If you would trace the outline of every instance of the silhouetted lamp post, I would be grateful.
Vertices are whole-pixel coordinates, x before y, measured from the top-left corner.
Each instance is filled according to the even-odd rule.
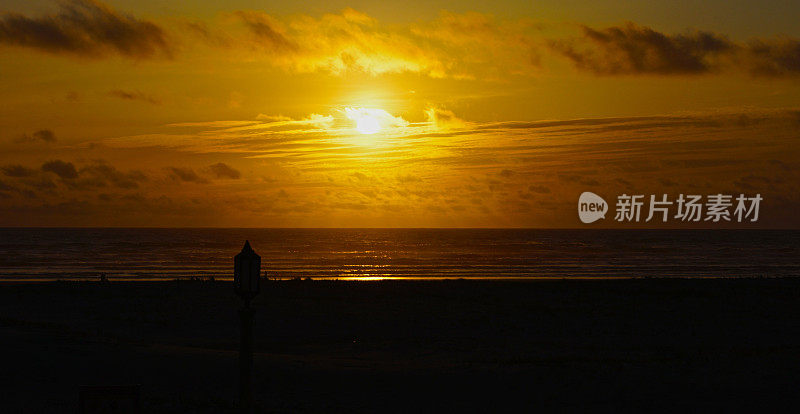
[[[247,240],[242,250],[234,259],[234,283],[236,293],[244,300],[244,304],[239,313],[241,322],[240,359],[240,406],[243,413],[250,413],[252,409],[251,376],[253,361],[253,343],[252,324],[254,311],[250,306],[250,302],[259,292],[261,258],[253,250]]]

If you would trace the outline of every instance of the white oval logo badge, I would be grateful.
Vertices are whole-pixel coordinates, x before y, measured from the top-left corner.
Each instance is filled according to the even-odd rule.
[[[603,198],[591,192],[584,192],[579,196],[578,207],[578,214],[581,221],[587,224],[592,223],[600,219],[604,219],[605,215],[608,210],[608,205]]]

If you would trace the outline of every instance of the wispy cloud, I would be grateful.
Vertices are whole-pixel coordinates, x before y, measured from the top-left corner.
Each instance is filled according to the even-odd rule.
[[[57,141],[56,137],[53,131],[48,129],[44,129],[31,133],[33,134],[24,134],[14,139],[14,143],[32,143],[39,142],[52,143]]]
[[[147,94],[137,91],[128,91],[116,89],[109,91],[108,95],[120,99],[134,101],[140,101],[151,104],[157,105],[161,104],[161,100],[151,95]]]
[[[221,179],[237,179],[241,178],[241,172],[226,164],[221,162],[212,165],[208,167],[211,172],[216,178]]]
[[[38,171],[21,163],[4,166],[4,205],[55,205],[64,201],[88,210],[112,207],[123,216],[136,218],[136,208],[151,208],[165,220],[174,220],[182,212],[193,217],[187,224],[246,225],[254,220],[265,225],[399,225],[574,226],[574,199],[581,191],[593,191],[606,197],[624,193],[651,194],[760,193],[765,199],[800,208],[800,167],[797,143],[800,123],[796,110],[734,110],[727,112],[669,114],[660,116],[493,123],[468,121],[440,130],[432,120],[395,128],[384,135],[360,135],[348,129],[342,114],[331,114],[330,130],[311,125],[292,130],[237,129],[262,120],[221,121],[183,126],[180,134],[157,134],[146,140],[139,136],[100,141],[106,153],[152,154],[147,171],[127,170],[102,162],[50,161]],[[784,226],[798,221],[785,209],[765,202],[764,224]],[[291,121],[279,116],[262,118],[266,123]],[[457,118],[456,114],[439,107],[438,112]]]
[[[135,141],[145,148],[159,141],[187,157],[235,157],[244,165],[274,166],[282,178],[263,181],[251,188],[252,196],[264,201],[264,211],[283,217],[307,217],[310,213],[348,216],[354,210],[376,215],[388,212],[419,224],[414,217],[456,217],[471,225],[484,222],[503,226],[502,216],[519,226],[519,219],[537,225],[569,224],[563,213],[582,190],[608,194],[636,191],[645,193],[757,191],[768,197],[797,193],[798,152],[793,143],[800,138],[795,110],[761,111],[756,110],[638,117],[526,122],[485,123],[461,121],[460,126],[440,130],[433,121],[398,127],[383,136],[361,135],[338,125],[343,121],[334,116],[331,129],[308,128],[286,131],[210,127],[251,121],[218,122],[181,136],[161,135],[143,144],[139,137],[105,142],[108,146],[131,147]],[[231,164],[223,163],[197,169],[171,167],[168,171],[179,182],[212,183],[198,171],[218,179],[233,178],[238,174],[227,171]],[[241,182],[255,184],[252,177],[240,177]],[[212,182],[222,186],[225,180]]]
[[[3,172],[4,175],[11,177],[28,177],[33,175],[37,172],[35,170],[18,164],[8,165],[0,168]]]

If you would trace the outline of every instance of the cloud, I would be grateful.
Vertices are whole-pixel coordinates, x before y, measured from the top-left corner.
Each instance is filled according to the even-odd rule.
[[[422,72],[441,71],[440,65],[418,44],[408,37],[378,25],[368,16],[351,9],[345,9],[341,14],[326,14],[319,18],[303,15],[298,15],[280,20],[264,12],[251,10],[234,12],[248,32],[248,38],[234,40],[234,44],[247,46],[253,49],[263,51],[273,65],[280,66],[295,72],[307,72],[322,71],[338,74],[349,72],[358,72],[374,74],[404,72]]]
[[[457,13],[442,11],[436,19],[411,23],[388,25],[354,9],[346,9],[338,14],[277,16],[254,10],[243,10],[232,13],[241,30],[226,32],[220,28],[196,25],[188,29],[211,44],[228,49],[247,48],[247,60],[259,59],[252,51],[261,51],[269,64],[292,71],[304,73],[322,71],[338,75],[353,72],[372,74],[411,72],[437,78],[506,80],[509,76],[535,76],[547,69],[542,62],[547,53],[567,59],[579,70],[597,75],[657,75],[668,76],[708,74],[727,71],[744,71],[757,76],[788,76],[800,73],[800,40],[784,37],[735,42],[722,33],[699,30],[670,35],[633,22],[601,28],[580,25],[581,36],[565,37],[562,33],[565,25],[537,22],[529,18],[503,19],[479,12]]]
[[[34,170],[21,165],[8,165],[1,168],[4,175],[11,177],[28,177],[32,176],[37,172]]]
[[[45,142],[49,143],[56,142],[55,134],[51,130],[47,129],[43,129],[35,132],[31,134],[24,134],[13,141],[16,143],[26,143]]]
[[[216,134],[237,133],[246,133],[267,132],[271,133],[286,132],[300,132],[317,131],[321,129],[328,129],[332,127],[335,121],[334,116],[330,115],[311,114],[305,118],[296,120],[285,116],[271,116],[260,114],[257,117],[258,121],[218,121],[198,122],[176,123],[166,125],[172,127],[193,127],[224,128],[215,132]]]
[[[138,101],[146,102],[147,103],[157,105],[161,104],[160,100],[150,95],[137,91],[126,91],[117,89],[115,90],[109,91],[108,95],[117,98],[125,100]]]
[[[375,123],[374,127],[377,129],[390,128],[402,128],[408,126],[410,123],[401,117],[392,115],[386,111],[381,109],[356,107],[345,107],[344,112],[346,118],[353,122],[355,126],[361,128],[365,122],[370,122]]]
[[[71,199],[90,203],[93,211],[114,211],[119,224],[170,224],[166,211],[184,211],[190,215],[181,218],[186,225],[242,225],[254,219],[270,225],[315,225],[492,226],[574,226],[574,201],[576,194],[594,188],[604,197],[622,193],[663,191],[715,193],[749,187],[771,201],[781,194],[797,194],[798,129],[796,111],[746,110],[642,117],[494,123],[471,121],[455,132],[417,138],[418,132],[431,129],[427,122],[412,123],[379,143],[339,130],[299,130],[239,129],[253,121],[230,121],[185,125],[174,135],[154,134],[152,140],[131,137],[132,154],[164,154],[161,148],[151,148],[153,142],[169,145],[170,157],[151,157],[148,168],[161,169],[161,179],[137,181],[136,171],[120,170],[96,161],[76,163],[78,178],[62,180],[49,171],[27,178],[0,177],[13,188],[0,205],[32,206],[43,203],[54,205]],[[147,205],[134,201],[128,189],[136,186],[149,201],[168,197],[159,210],[141,212]],[[254,175],[244,174],[236,182],[228,169],[258,172]],[[271,123],[293,121],[280,117],[261,117]],[[784,213],[764,211],[765,221]],[[213,192],[206,186],[189,184],[213,182]],[[119,157],[132,163],[141,158]],[[275,177],[266,182],[260,180],[262,176]],[[743,117],[749,126],[742,129]]]
[[[717,57],[736,48],[734,44],[725,37],[714,33],[699,31],[684,35],[668,35],[628,21],[625,25],[596,30],[582,25],[583,37],[574,39],[553,40],[549,42],[550,48],[570,60],[579,69],[602,75],[647,74],[673,75],[678,74],[697,74],[710,72],[715,66]]]
[[[259,113],[256,118],[256,119],[267,122],[277,122],[290,121],[293,119],[292,118],[282,115],[271,115]]]
[[[474,79],[484,75],[497,78],[509,72],[520,73],[531,72],[538,61],[535,51],[537,27],[526,19],[504,20],[480,13],[459,14],[443,12],[437,20],[407,24],[385,24],[362,12],[347,8],[340,12],[315,16],[304,14],[284,16],[270,14],[257,10],[240,10],[232,13],[233,18],[211,25],[193,23],[186,26],[186,30],[208,45],[230,51],[247,50],[245,60],[264,59],[270,64],[293,72],[307,73],[320,71],[338,75],[347,73],[376,74],[411,72],[438,78]]]
[[[179,167],[167,167],[168,170],[174,178],[184,182],[190,182],[202,184],[207,184],[208,180],[202,177],[195,173],[193,169],[189,168]]]
[[[744,44],[729,40],[726,35],[703,31],[672,35],[659,32],[647,27],[629,22],[623,25],[598,29],[582,26],[582,36],[577,38],[551,39],[547,44],[551,50],[571,61],[577,69],[599,75],[690,75],[707,74],[722,71],[739,71],[743,69],[754,76],[778,77],[800,75],[800,41],[786,36],[764,39],[752,39]]]
[[[230,179],[239,179],[241,176],[241,172],[233,168],[222,162],[209,166],[209,168],[212,173],[216,178],[221,179],[227,178]]]
[[[413,183],[422,182],[421,178],[415,175],[411,174],[401,174],[397,176],[397,181],[401,183]]]
[[[265,13],[257,11],[248,10],[246,11],[237,11],[233,14],[240,18],[253,35],[258,45],[275,52],[295,52],[300,48],[297,44],[287,38],[285,34],[285,30],[280,23],[269,15]]]
[[[234,60],[261,61],[268,65],[299,73],[325,72],[337,75],[353,73],[374,75],[411,72],[435,78],[507,80],[509,76],[535,76],[545,71],[542,58],[554,55],[568,60],[580,71],[603,76],[655,75],[668,76],[708,74],[729,71],[745,71],[753,76],[784,77],[800,75],[800,40],[788,37],[758,38],[743,42],[732,41],[725,34],[703,31],[669,34],[632,22],[601,28],[582,25],[580,36],[563,37],[563,25],[538,22],[528,18],[505,19],[482,13],[455,13],[443,11],[434,19],[406,24],[388,24],[353,9],[316,16],[306,14],[276,15],[257,10],[238,10],[210,22],[184,22],[170,27],[171,33],[155,22],[118,11],[103,3],[92,0],[65,0],[55,13],[33,17],[11,12],[0,15],[0,45],[24,47],[52,53],[94,58],[119,56],[136,59],[171,58],[176,47],[174,39],[188,36],[197,43],[226,51]],[[108,93],[118,98],[158,104],[160,99],[135,91],[115,90]]]
[[[110,182],[114,186],[123,189],[131,189],[138,188],[141,182],[147,181],[146,175],[140,171],[135,170],[127,172],[120,171],[115,167],[104,162],[100,161],[84,167],[80,169],[80,174],[90,176],[100,183]]]
[[[24,190],[20,187],[15,189],[15,191],[29,198],[39,198],[42,194],[36,192],[53,190],[58,188],[76,191],[89,190],[106,187],[110,185],[122,189],[130,189],[139,188],[140,184],[148,180],[147,176],[142,171],[134,170],[123,172],[102,160],[98,160],[78,168],[73,163],[60,160],[53,160],[43,164],[39,170],[22,165],[14,164],[0,167],[0,171],[6,176],[15,178],[16,183],[29,188],[29,190]],[[51,174],[54,174],[62,179],[59,184],[53,181]]]
[[[61,160],[55,160],[44,163],[41,167],[42,171],[51,172],[63,179],[73,179],[78,177],[78,173],[74,165],[70,162],[65,162]]]
[[[15,188],[9,185],[2,181],[0,181],[0,191],[6,191],[15,190]]]
[[[417,41],[434,45],[433,51],[439,56],[442,64],[451,77],[474,78],[477,73],[494,76],[499,73],[503,76],[535,73],[541,66],[540,46],[542,25],[526,18],[507,20],[498,19],[492,15],[474,12],[454,13],[442,10],[436,20],[413,24],[410,29]],[[479,66],[472,66],[476,62],[480,62]]]
[[[32,180],[28,180],[25,184],[32,188],[39,190],[52,190],[58,186],[49,178],[45,177],[40,177]]]
[[[460,128],[465,126],[465,122],[456,116],[452,111],[437,107],[430,106],[425,111],[426,120],[431,124],[438,129],[445,129]]]
[[[800,74],[800,40],[784,37],[780,37],[771,39],[753,39],[746,46],[743,59],[752,74],[758,76],[776,77],[794,75]]]
[[[45,52],[95,58],[114,55],[138,59],[160,57],[170,57],[172,53],[172,46],[164,30],[153,22],[136,18],[126,13],[120,13],[97,1],[89,0],[68,0],[60,3],[60,10],[55,14],[33,17],[29,17],[15,13],[7,13],[0,17],[0,44],[37,49]]]
[[[212,46],[225,47],[229,47],[230,43],[228,37],[220,33],[218,33],[212,30],[207,23],[198,21],[190,21],[184,23],[184,26],[190,34],[193,34]]]

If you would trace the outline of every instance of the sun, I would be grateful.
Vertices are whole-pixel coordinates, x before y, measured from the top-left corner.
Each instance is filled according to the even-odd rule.
[[[381,128],[379,121],[374,117],[367,115],[366,116],[362,116],[356,119],[356,128],[360,133],[365,134],[373,134],[379,132]]]
[[[345,111],[347,118],[355,122],[356,124],[355,129],[360,133],[366,135],[378,133],[383,129],[381,122],[381,116],[385,111],[367,108],[351,108],[347,107]]]

